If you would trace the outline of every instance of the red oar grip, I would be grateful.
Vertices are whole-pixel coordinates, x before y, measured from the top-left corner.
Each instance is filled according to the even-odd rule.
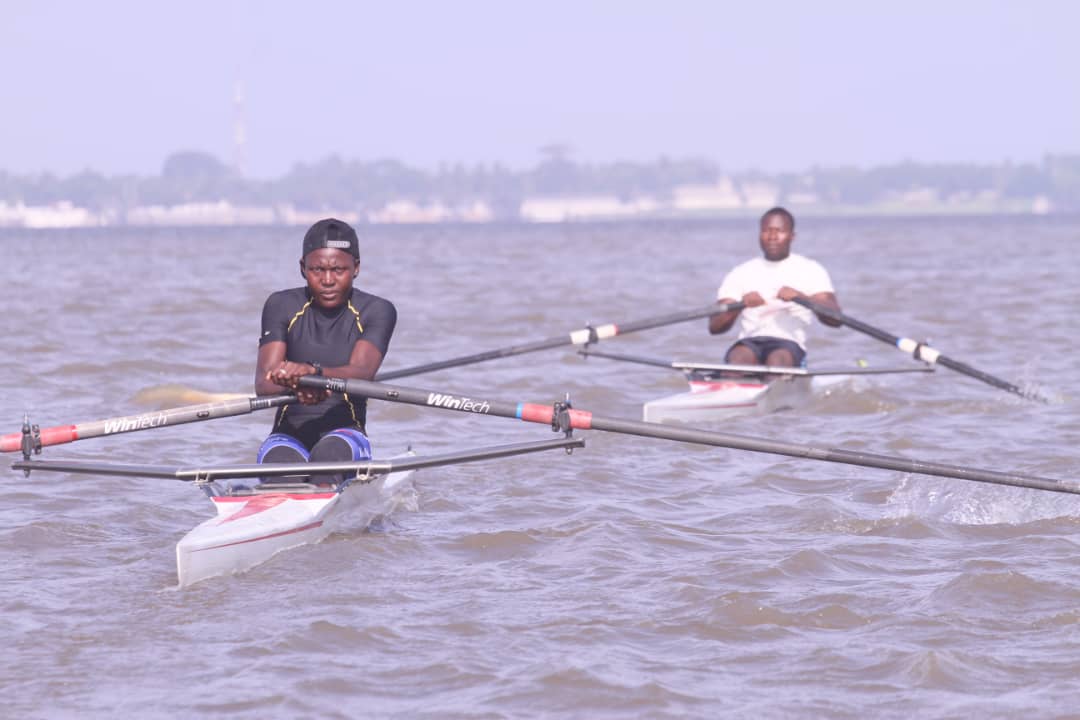
[[[76,425],[68,425],[42,429],[40,433],[41,447],[73,442],[79,438]],[[0,452],[13,452],[21,450],[23,434],[19,432],[6,434],[0,437]]]
[[[524,421],[545,424],[552,424],[554,413],[554,406],[531,403],[522,403],[519,407],[518,417]],[[592,425],[592,412],[570,409],[569,414],[571,423],[570,427],[576,429],[590,429]]]
[[[21,446],[22,433],[10,433],[0,436],[0,452],[13,452],[19,450]]]

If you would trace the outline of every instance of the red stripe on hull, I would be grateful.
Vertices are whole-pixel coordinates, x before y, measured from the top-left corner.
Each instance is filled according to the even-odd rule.
[[[677,409],[681,412],[691,412],[704,409],[751,408],[757,407],[757,403],[749,402],[750,403],[730,404],[700,405],[689,406]]]
[[[333,492],[323,492],[319,493],[266,493],[257,497],[283,497],[289,499],[305,500],[314,499],[326,499],[338,494]],[[252,500],[252,496],[226,496],[216,496],[211,499],[216,503],[239,502],[248,502]]]
[[[272,534],[246,540],[232,542],[200,549],[191,552],[200,552],[218,549],[271,539],[309,530],[323,525],[322,520],[308,525],[290,530]]]
[[[234,513],[223,520],[222,524],[260,513],[286,502],[289,498],[282,494],[274,494],[276,495],[258,496],[252,498]]]
[[[713,392],[725,390],[733,388],[745,388],[764,389],[768,387],[766,383],[752,382],[730,382],[726,381],[722,382],[694,381],[689,382],[692,391],[696,393],[703,392]]]

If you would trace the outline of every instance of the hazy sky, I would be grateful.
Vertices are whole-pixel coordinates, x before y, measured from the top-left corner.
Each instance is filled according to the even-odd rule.
[[[247,174],[257,177],[278,177],[298,162],[312,162],[334,153],[353,160],[394,157],[425,169],[443,162],[500,162],[516,169],[534,165],[544,144],[566,143],[577,161],[654,160],[662,155],[707,157],[725,169],[800,170],[815,164],[864,166],[901,161],[1037,162],[1047,152],[1080,154],[1080,2],[1039,0],[790,1],[566,0],[380,0],[376,2],[83,1],[0,0],[0,95],[3,99],[0,169],[18,173],[48,171],[66,176],[88,167],[107,173],[157,174],[168,154],[178,150],[205,150],[230,163],[234,161],[234,89],[243,87]]]

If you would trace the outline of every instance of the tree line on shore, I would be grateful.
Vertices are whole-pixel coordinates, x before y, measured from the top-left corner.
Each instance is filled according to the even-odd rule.
[[[96,211],[144,206],[226,201],[239,206],[291,205],[305,211],[337,206],[372,210],[396,201],[456,203],[486,202],[497,217],[515,218],[523,200],[532,197],[613,195],[628,201],[641,197],[668,198],[678,187],[711,185],[726,177],[735,185],[768,184],[775,188],[781,201],[789,196],[812,194],[828,205],[863,206],[889,196],[926,188],[943,197],[990,192],[1003,199],[1044,198],[1055,211],[1080,212],[1080,156],[1048,155],[1039,163],[985,165],[906,162],[864,169],[852,167],[813,167],[802,172],[768,174],[756,171],[724,172],[717,163],[699,158],[593,164],[573,162],[560,147],[548,148],[535,167],[515,171],[500,165],[445,164],[432,171],[420,170],[393,159],[363,161],[331,156],[317,162],[298,164],[280,178],[265,180],[246,178],[214,156],[203,152],[179,152],[167,157],[159,176],[108,176],[89,170],[63,178],[51,174],[15,175],[0,170],[0,204],[47,205],[64,201]]]

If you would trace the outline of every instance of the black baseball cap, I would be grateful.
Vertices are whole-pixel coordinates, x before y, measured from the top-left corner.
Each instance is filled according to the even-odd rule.
[[[359,258],[358,236],[356,232],[349,224],[335,218],[325,218],[317,222],[308,229],[303,240],[302,257],[317,249],[329,248],[343,250],[349,252],[355,259]]]

